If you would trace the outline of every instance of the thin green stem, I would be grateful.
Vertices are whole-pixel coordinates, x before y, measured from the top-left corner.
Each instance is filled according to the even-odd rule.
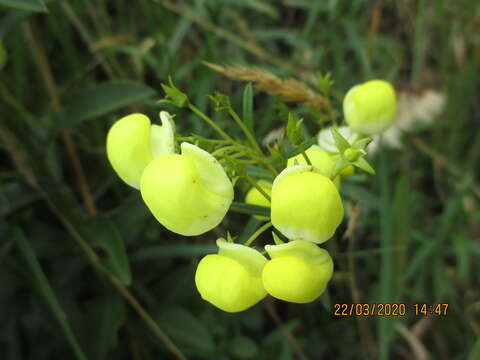
[[[249,184],[256,188],[270,203],[271,201],[271,197],[259,186],[257,182],[253,180],[250,176],[246,175],[241,177],[243,178],[249,182]]]
[[[306,150],[302,150],[301,153],[303,157],[307,163],[308,165],[312,166],[312,164],[308,156],[305,151]]]
[[[193,112],[203,120],[209,125],[220,135],[225,139],[234,142],[234,140],[217,125],[212,119],[202,112],[202,111],[192,104],[187,105],[192,112]]]
[[[243,122],[235,111],[231,108],[230,108],[228,112],[229,112],[230,116],[234,119],[237,124],[241,129],[244,133],[249,141],[252,145],[259,153],[263,155],[263,153],[258,143],[251,132],[250,131],[246,126],[244,122]]]
[[[256,238],[269,228],[273,225],[272,224],[271,222],[268,222],[262,226],[258,229],[248,238],[244,244],[246,246],[250,246]]]

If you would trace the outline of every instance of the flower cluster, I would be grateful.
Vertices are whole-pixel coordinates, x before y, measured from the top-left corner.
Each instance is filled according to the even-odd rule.
[[[298,131],[299,123],[289,121],[289,138],[298,151],[285,159],[283,169],[273,169],[274,176],[273,182],[254,179],[238,170],[233,183],[244,177],[254,186],[246,193],[245,203],[269,208],[269,216],[255,215],[259,221],[267,221],[243,244],[235,243],[230,236],[217,240],[218,253],[207,255],[199,262],[195,277],[196,286],[202,298],[224,311],[231,312],[243,311],[260,301],[268,294],[282,300],[297,303],[306,303],[316,300],[325,289],[333,274],[333,262],[329,253],[318,245],[331,239],[344,217],[343,203],[339,191],[342,179],[352,176],[357,168],[374,174],[373,169],[365,159],[365,149],[371,139],[364,137],[384,131],[394,119],[396,104],[395,92],[390,84],[381,80],[374,80],[353,87],[345,96],[343,106],[346,125],[324,129],[318,135],[318,144],[308,147],[296,146],[302,141]],[[169,230],[182,235],[191,236],[202,234],[216,227],[226,215],[234,196],[233,184],[220,161],[210,153],[189,142],[182,142],[176,152],[175,129],[172,117],[163,110],[160,116],[162,125],[152,125],[145,115],[133,114],[118,120],[109,131],[107,138],[107,156],[113,168],[125,183],[140,190],[142,198],[156,219]],[[272,234],[275,245],[266,245],[264,254],[249,245],[272,224],[275,230]],[[171,103],[181,107],[190,107],[187,96],[172,86],[164,86]],[[220,130],[225,139],[224,147],[213,154],[224,154],[238,147],[228,135]],[[214,98],[219,108],[241,121],[233,111],[224,97]],[[249,154],[242,144],[240,155],[225,156],[223,160],[241,159]],[[249,139],[262,155],[262,151],[244,125],[240,124]],[[265,162],[267,168],[273,170],[270,164]]]

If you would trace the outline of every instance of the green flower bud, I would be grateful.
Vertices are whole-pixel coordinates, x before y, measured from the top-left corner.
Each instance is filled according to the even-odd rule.
[[[336,160],[333,156],[326,151],[317,145],[313,145],[305,151],[305,153],[309,159],[312,165],[322,174],[330,178],[333,174],[335,167]],[[308,165],[308,164],[304,156],[300,153],[288,159],[287,164],[287,168],[295,165]],[[337,175],[333,181],[335,185],[339,188],[340,184],[340,179]]]
[[[260,192],[257,188],[253,187],[247,192],[245,199],[245,203],[248,204],[261,206],[270,207],[270,201],[262,194]],[[258,180],[257,184],[263,191],[269,195],[271,195],[272,183],[264,180]],[[259,220],[267,220],[270,218],[263,216],[255,215],[253,216]]]
[[[163,110],[160,115],[162,126],[156,125],[152,125],[148,117],[142,114],[137,113],[126,116],[115,122],[108,132],[107,139],[107,157],[113,168],[122,180],[132,187],[139,189],[141,175],[146,166],[156,157],[163,154],[170,154],[174,152],[174,125],[169,114]]]
[[[341,198],[335,185],[329,178],[321,174],[311,166],[297,165],[283,170],[276,178],[273,184],[271,199],[271,220],[273,225],[288,238],[294,240],[306,240],[318,243],[326,242],[332,236],[342,220],[344,212]]]
[[[196,146],[185,142],[181,146],[181,154],[169,154],[160,156],[151,161],[143,171],[140,188],[142,197],[148,207],[158,221],[168,229],[179,234],[188,236],[199,235],[216,227],[223,219],[233,199],[233,186],[221,165],[212,155]]]
[[[343,102],[343,110],[346,121],[353,131],[369,135],[379,134],[388,128],[394,120],[396,111],[396,98],[395,91],[391,84],[382,80],[372,80],[353,87],[347,92]]]
[[[333,261],[327,251],[308,241],[299,240],[279,245],[267,245],[265,248],[272,260],[268,261],[263,270],[262,275],[263,284],[267,292],[274,297],[286,301],[297,303],[307,303],[315,300],[322,294],[333,273]]]
[[[318,144],[321,148],[330,153],[334,154],[338,154],[339,152],[334,139],[330,126],[321,130],[318,135]],[[352,131],[350,127],[346,126],[342,126],[337,128],[337,130],[340,134],[342,136],[351,144],[358,140],[360,137],[360,135]]]
[[[202,298],[222,310],[228,312],[237,312],[245,310],[254,305],[265,297],[267,293],[263,287],[261,274],[267,260],[261,253],[254,249],[243,245],[226,242],[224,239],[217,239],[217,246],[220,248],[218,254],[213,254],[205,256],[199,263],[195,276],[195,280],[196,286]]]

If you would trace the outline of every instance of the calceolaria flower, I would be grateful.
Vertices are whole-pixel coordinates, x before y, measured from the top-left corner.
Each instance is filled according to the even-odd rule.
[[[107,156],[114,170],[124,182],[133,187],[139,189],[140,187],[140,178],[142,173],[145,168],[154,158],[164,154],[170,154],[174,152],[174,125],[169,114],[163,110],[160,114],[162,126],[152,124],[147,116],[137,113],[126,116],[115,122],[108,132],[107,139]]]
[[[297,165],[285,169],[277,176],[273,184],[271,198],[271,219],[273,226],[289,239],[296,240],[306,240],[316,243],[322,243],[332,237],[336,229],[342,221],[344,213],[342,201],[339,193],[333,182],[313,167],[304,165]]]
[[[262,269],[268,261],[261,253],[254,249],[247,246],[227,242],[223,239],[217,239],[217,245],[219,248],[218,254],[211,254],[204,257],[198,265],[195,276],[195,280],[196,286],[202,298],[222,310],[228,312],[237,312],[245,310],[254,305],[267,295],[262,283]]]
[[[321,295],[332,276],[333,270],[333,263],[332,259],[327,251],[308,241],[301,240],[297,240],[279,245],[266,245],[265,249],[271,258],[263,269],[262,276],[263,284],[267,292],[274,297],[286,301],[297,303],[307,303],[315,300]]]
[[[252,187],[247,193],[245,199],[245,203],[248,204],[261,206],[270,207],[270,202],[256,187]],[[258,180],[257,184],[267,195],[271,194],[272,183],[264,180]],[[268,220],[268,218],[264,216],[254,215],[254,217],[260,220]]]
[[[140,186],[141,194],[144,201],[157,220],[168,229],[179,234],[188,236],[199,235],[214,228],[221,222],[229,208],[234,196],[233,186],[222,166],[212,155],[198,147],[184,141],[181,145],[181,154],[169,154],[160,156],[151,161],[144,170],[141,177]]]
[[[326,151],[317,145],[313,145],[305,151],[305,155],[307,156],[310,161],[312,166],[322,174],[330,178],[331,178],[334,172],[335,168],[336,161],[335,157],[330,154]],[[287,164],[287,168],[295,165],[308,165],[306,160],[302,153],[300,153],[288,159]],[[340,183],[338,175],[334,180],[334,182],[338,189]]]
[[[394,88],[391,84],[383,80],[373,80],[357,85],[351,88],[345,96],[343,103],[343,109],[346,122],[351,127],[353,131],[368,135],[373,135],[381,133],[389,127],[394,120],[396,111],[396,97]]]

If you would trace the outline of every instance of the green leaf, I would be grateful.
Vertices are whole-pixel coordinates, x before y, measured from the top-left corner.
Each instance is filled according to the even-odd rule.
[[[0,0],[0,5],[11,7],[16,9],[23,10],[38,12],[47,12],[47,8],[42,0]]]
[[[7,61],[7,52],[4,46],[2,41],[0,39],[0,71],[4,67]]]
[[[162,309],[162,311],[154,318],[158,323],[168,334],[177,345],[183,350],[188,351],[196,355],[201,354],[207,354],[215,351],[215,344],[208,328],[187,310],[179,306],[170,306]]]
[[[103,250],[104,254],[100,256],[102,265],[116,278],[122,283],[126,285],[129,285],[131,281],[131,273],[127,255],[122,237],[120,233],[112,222],[106,218],[98,217],[87,221],[83,230],[87,239],[95,248]]]
[[[124,323],[126,318],[126,310],[124,301],[117,293],[112,295],[100,297],[91,302],[86,304],[87,310],[85,316],[86,329],[89,347],[89,359],[96,360],[101,360],[105,359],[109,351],[117,347],[118,341],[118,331]]]
[[[217,247],[213,244],[192,244],[159,245],[144,246],[132,255],[132,261],[136,261],[155,260],[176,257],[182,257],[191,258],[196,256],[200,256],[217,252]]]
[[[34,282],[38,288],[39,292],[52,312],[53,315],[61,327],[68,342],[71,347],[76,359],[81,360],[87,360],[87,359],[76,338],[70,325],[66,314],[63,310],[45,274],[42,269],[34,251],[27,239],[19,228],[14,228],[14,236],[21,254],[30,269],[32,273]]]
[[[257,357],[259,352],[257,344],[249,338],[244,336],[237,336],[233,338],[228,348],[230,352],[235,358],[244,359],[251,359]]]
[[[245,86],[243,93],[243,119],[247,127],[250,131],[253,135],[254,134],[254,130],[253,105],[253,94],[252,85],[253,84],[249,83]]]
[[[248,204],[233,201],[230,210],[239,213],[251,215],[258,215],[263,216],[270,217],[270,208],[267,207]]]
[[[350,148],[350,145],[348,141],[339,133],[335,127],[332,127],[331,130],[335,143],[340,153],[343,154],[343,153],[346,149]]]
[[[56,126],[58,130],[65,130],[83,121],[90,120],[104,115],[128,105],[155,95],[155,91],[151,88],[137,82],[124,80],[112,81],[102,83],[96,86],[83,89],[65,106],[62,112],[58,114],[58,118]]]

